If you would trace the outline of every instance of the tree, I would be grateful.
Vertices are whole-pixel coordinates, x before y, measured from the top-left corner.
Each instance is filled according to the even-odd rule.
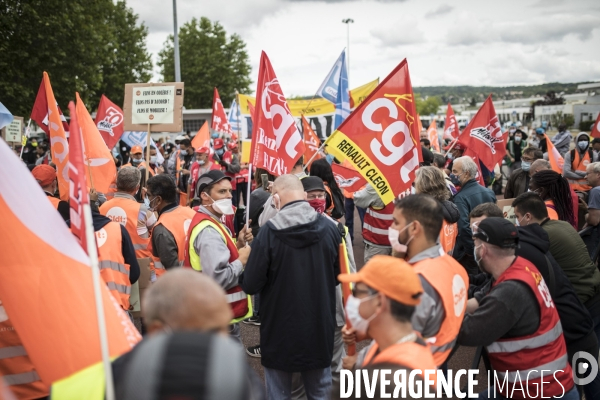
[[[103,92],[118,104],[122,103],[125,82],[147,82],[151,76],[152,65],[145,44],[147,29],[143,24],[138,25],[136,16],[123,0],[74,0],[67,2],[59,0],[0,0],[0,11],[0,89],[3,104],[15,115],[29,116],[42,78],[43,71],[47,71],[51,80],[55,96],[63,112],[68,113],[67,103],[75,97],[75,91],[79,91],[82,99],[90,109],[95,109]]]
[[[184,104],[186,108],[212,108],[214,86],[218,88],[221,99],[226,106],[234,99],[236,89],[241,93],[250,93],[250,76],[251,68],[243,40],[236,33],[228,37],[223,27],[217,22],[212,23],[208,18],[203,17],[199,20],[195,18],[181,27],[178,37],[179,41],[181,73],[182,80],[185,84]],[[170,35],[159,54],[159,64],[165,82],[174,82],[174,59],[173,36]]]
[[[443,104],[440,98],[436,96],[431,96],[424,100],[419,94],[415,95],[416,100],[416,104],[417,112],[422,116],[428,116],[431,114],[437,114],[439,107]]]

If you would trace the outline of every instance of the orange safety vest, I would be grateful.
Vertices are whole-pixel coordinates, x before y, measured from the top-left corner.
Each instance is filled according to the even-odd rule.
[[[129,300],[131,291],[130,274],[130,266],[125,263],[122,251],[122,239],[121,228],[119,224],[112,221],[96,232],[96,237],[98,248],[98,254],[100,273],[111,293],[124,310],[129,310],[130,306]]]
[[[441,366],[445,362],[456,342],[466,309],[469,284],[469,279],[465,269],[449,255],[445,255],[435,258],[428,258],[418,262],[413,265],[415,271],[427,280],[440,296],[445,312],[445,317],[436,336],[425,338],[429,345],[437,366]]]
[[[573,154],[571,167],[574,170],[586,172],[588,166],[592,160],[590,158],[590,151],[586,150],[583,160],[580,159],[579,151],[573,150],[571,154]],[[577,191],[587,191],[591,190],[591,186],[587,184],[587,179],[585,178],[575,180],[573,179],[567,179],[572,188]]]
[[[48,200],[52,203],[55,209],[58,209],[58,206],[61,200],[55,197],[47,195]]]
[[[325,211],[326,214],[331,217],[332,212],[335,206],[334,203],[332,193],[327,183],[324,182],[323,181],[326,192],[331,200],[330,203],[330,205]]]
[[[190,224],[196,213],[195,211],[187,207],[183,207],[179,206],[174,209],[160,215],[158,220],[153,229],[159,225],[163,225],[173,236],[177,246],[179,267],[183,265],[185,258],[185,245]],[[153,256],[156,275],[159,278],[166,270],[158,257]],[[152,241],[150,241],[150,251],[152,248]],[[171,268],[176,266],[167,266]]]
[[[403,366],[413,370],[420,370],[423,372],[426,370],[436,370],[437,367],[431,352],[427,346],[414,342],[407,342],[395,344],[380,352],[377,343],[374,343],[368,351],[363,362],[363,367],[371,364],[390,363]]]
[[[450,224],[445,220],[443,220],[442,229],[440,232],[440,239],[441,245],[445,253],[449,254],[451,255],[455,245],[458,231],[457,223]]]
[[[150,239],[140,237],[137,232],[137,224],[139,214],[143,205],[133,200],[120,197],[114,197],[113,199],[106,202],[100,207],[100,213],[110,218],[113,222],[117,222],[124,226],[128,232],[132,241],[137,258],[152,258],[152,252],[148,248]],[[151,261],[150,266],[151,271],[154,271],[154,263]]]
[[[0,377],[16,397],[20,399],[36,399],[48,396],[49,392],[49,388],[42,382],[19,337],[9,318],[3,319],[0,323]],[[4,309],[1,304],[0,309]]]
[[[547,209],[548,217],[552,220],[559,220],[559,217],[554,204],[553,200],[546,200],[545,203]]]

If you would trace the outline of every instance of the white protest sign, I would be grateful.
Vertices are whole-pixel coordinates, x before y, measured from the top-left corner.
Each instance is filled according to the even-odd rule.
[[[24,121],[23,117],[19,117],[15,116],[12,122],[4,128],[3,127],[5,141],[9,143],[14,142],[21,142],[22,138],[23,126],[23,121]]]
[[[136,87],[133,92],[132,119],[132,124],[172,124],[174,119],[175,86],[163,86],[157,87],[149,86],[147,87]]]

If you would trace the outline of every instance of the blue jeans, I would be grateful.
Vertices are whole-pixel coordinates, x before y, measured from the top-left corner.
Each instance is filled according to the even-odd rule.
[[[352,242],[354,242],[354,209],[355,205],[354,204],[354,200],[350,198],[345,198],[345,225],[348,229]]]
[[[495,396],[493,388],[489,388],[482,391],[479,395],[478,399],[495,399],[506,400],[509,398],[504,397],[496,391]],[[575,386],[573,388],[564,394],[565,395],[559,399],[566,400],[579,400],[579,395]],[[518,392],[522,394],[521,390]],[[488,391],[491,389],[490,393]]]
[[[301,372],[301,374],[306,394],[308,400],[328,400],[330,396],[330,392],[332,384],[331,368],[326,368]],[[291,400],[292,378],[293,373],[264,367],[267,397],[268,400]]]

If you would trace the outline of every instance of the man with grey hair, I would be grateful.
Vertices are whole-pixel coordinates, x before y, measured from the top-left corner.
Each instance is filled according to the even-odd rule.
[[[496,198],[494,192],[478,183],[476,178],[479,172],[478,167],[470,156],[464,156],[456,159],[453,164],[452,169],[452,174],[460,181],[461,190],[454,196],[454,201],[459,211],[460,217],[458,221],[458,233],[455,246],[453,253],[453,257],[466,269],[470,277],[471,283],[478,284],[478,279],[472,278],[480,273],[475,260],[473,254],[474,248],[471,229],[469,223],[469,215],[471,211],[480,204],[490,202],[496,203]]]
[[[552,169],[551,165],[548,160],[540,159],[539,160],[535,160],[532,164],[530,168],[529,174],[530,178],[538,172],[544,170],[548,170]]]
[[[150,232],[157,220],[156,215],[150,211],[144,203],[138,203],[134,197],[140,188],[141,172],[135,167],[130,166],[121,168],[118,173],[116,182],[117,186],[117,191],[112,199],[105,202],[100,208],[100,213],[110,218],[113,222],[117,222],[124,226],[132,240],[137,258],[151,258],[152,254],[148,247],[150,236]],[[150,266],[151,272],[151,279],[155,280],[154,266],[152,262]]]
[[[252,245],[252,249],[244,272],[240,278],[240,284],[247,294],[260,294],[261,301],[260,308],[261,322],[260,331],[261,361],[265,371],[267,398],[290,399],[293,372],[300,372],[308,399],[327,399],[332,380],[331,371],[336,323],[336,296],[337,276],[340,272],[339,258],[339,247],[342,237],[334,224],[316,211],[306,200],[306,194],[300,181],[295,175],[282,175],[275,180],[272,190],[274,206],[279,212],[262,226]]]

